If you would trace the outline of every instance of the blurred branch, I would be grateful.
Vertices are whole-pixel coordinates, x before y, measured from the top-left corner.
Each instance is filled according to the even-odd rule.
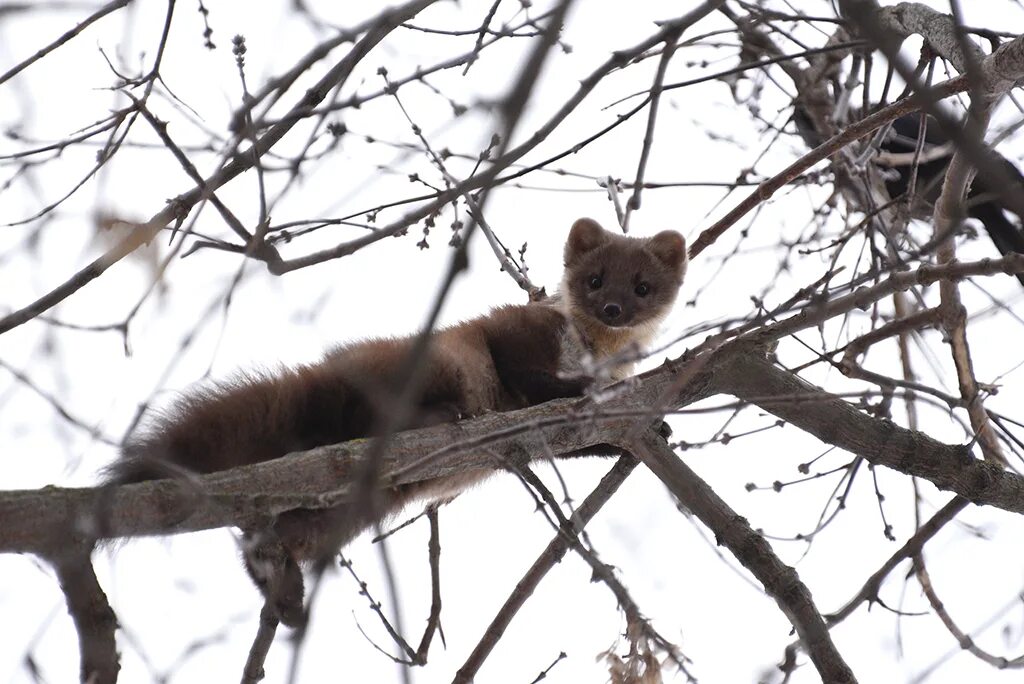
[[[234,156],[229,162],[205,180],[205,187],[198,186],[168,201],[166,206],[105,254],[95,260],[63,284],[32,303],[0,319],[0,334],[20,325],[52,307],[104,273],[107,269],[142,245],[151,241],[156,235],[173,221],[183,221],[193,207],[219,188],[253,166],[256,160],[277,144],[299,119],[286,119],[271,128],[259,138],[251,154]],[[383,12],[374,22],[363,38],[313,86],[308,89],[296,108],[312,108],[325,98],[329,91],[345,81],[363,57],[401,23],[413,17],[436,0],[413,0],[404,5]],[[272,272],[279,272],[269,263]]]
[[[112,13],[127,6],[133,0],[112,0],[68,31],[63,34],[56,40],[2,74],[0,74],[0,86],[4,83],[34,63],[70,41],[95,22]]]
[[[961,41],[957,34],[957,29],[952,17],[919,2],[900,2],[893,6],[876,8],[879,23],[884,30],[903,37],[915,34],[924,36],[933,50],[939,55],[951,63],[958,72],[967,73],[970,62],[979,63],[985,58],[984,52],[971,41]],[[840,6],[856,4],[841,0]]]
[[[961,630],[952,618],[937,594],[926,567],[922,554],[918,553],[914,557],[913,566],[915,574],[930,605],[959,646],[981,660],[998,669],[1018,669],[1024,667],[1024,655],[1018,656],[1012,659],[994,655],[983,649],[976,644],[970,635]]]
[[[775,192],[794,180],[817,163],[837,153],[846,146],[899,117],[925,107],[927,100],[916,94],[892,104],[853,124],[812,150],[768,180],[761,183],[756,190],[732,209],[721,219],[701,233],[690,248],[690,257],[694,257],[712,244],[744,215],[773,196]],[[966,77],[960,76],[938,84],[929,91],[929,98],[938,100],[963,91],[970,87]]]

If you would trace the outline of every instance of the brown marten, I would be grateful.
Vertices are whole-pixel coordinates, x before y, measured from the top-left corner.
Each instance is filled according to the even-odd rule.
[[[483,413],[523,408],[558,398],[580,396],[596,378],[620,379],[631,373],[633,357],[650,342],[675,300],[688,264],[684,237],[668,230],[649,238],[630,238],[605,231],[592,219],[580,219],[573,224],[564,251],[565,274],[558,294],[543,302],[498,307],[485,315],[435,332],[422,363],[427,365],[412,420],[401,429],[427,426]],[[122,459],[110,469],[109,480],[116,485],[161,478],[184,472],[204,474],[272,459],[318,446],[372,436],[389,401],[397,395],[400,372],[414,337],[369,340],[335,348],[317,363],[268,374],[251,374],[186,394],[126,441]],[[295,561],[327,559],[374,521],[396,512],[413,498],[451,495],[485,476],[481,473],[385,490],[374,496],[374,506],[347,503],[328,509],[298,509],[279,516],[272,529],[277,560],[265,551],[246,552],[246,566],[286,624],[299,623],[302,615],[302,578]],[[247,540],[259,539],[259,533],[247,530]]]

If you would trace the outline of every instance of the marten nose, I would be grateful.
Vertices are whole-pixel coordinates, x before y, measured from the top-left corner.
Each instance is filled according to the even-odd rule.
[[[612,303],[607,303],[603,308],[603,312],[605,316],[609,319],[615,319],[619,317],[622,313],[621,308],[619,305]]]

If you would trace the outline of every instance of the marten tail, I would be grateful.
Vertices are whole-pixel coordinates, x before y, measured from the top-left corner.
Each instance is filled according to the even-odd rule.
[[[214,472],[273,459],[296,451],[370,435],[374,427],[374,412],[366,388],[329,361],[315,366],[269,374],[241,376],[231,381],[186,394],[150,421],[124,445],[121,459],[107,470],[106,481],[111,485]],[[376,521],[392,514],[417,495],[422,487],[410,486],[402,488],[384,488],[365,501],[346,502],[327,509],[297,509],[281,513],[267,529],[245,529],[243,552],[247,571],[283,623],[294,627],[302,623],[304,587],[299,561],[324,561]]]
[[[121,459],[107,470],[105,480],[111,484],[125,484],[191,474],[204,474],[269,460],[292,452],[367,435],[370,411],[344,379],[331,373],[329,367],[322,366],[280,371],[275,374],[249,374],[186,394],[161,413],[151,418],[124,445]]]
[[[184,478],[194,474],[190,471],[178,465],[170,458],[159,456],[153,451],[137,443],[128,443],[122,449],[121,458],[103,469],[102,476],[104,484],[109,485],[131,484],[165,478]]]

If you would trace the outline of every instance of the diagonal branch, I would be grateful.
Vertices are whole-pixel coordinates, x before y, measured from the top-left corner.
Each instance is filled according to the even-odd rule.
[[[73,39],[92,24],[109,14],[121,9],[130,4],[131,0],[113,0],[100,8],[73,28],[63,34],[57,39],[10,69],[0,75],[0,85],[16,75],[32,64]]]
[[[570,546],[569,541],[564,533],[558,532],[535,562],[520,580],[511,594],[488,626],[477,645],[457,673],[451,684],[468,684],[473,681],[482,664],[490,654],[518,611],[533,594],[540,582],[553,567],[564,558]],[[572,521],[577,531],[581,531],[618,489],[639,462],[634,457],[623,454],[576,511]]]
[[[726,547],[761,583],[793,625],[823,681],[835,684],[857,681],[854,674],[835,647],[825,622],[812,600],[810,593],[795,570],[781,561],[763,536],[759,534],[723,500],[657,435],[648,431],[629,446],[636,455],[666,486],[681,504],[694,513],[714,534],[718,544]]]
[[[723,383],[722,390],[759,406],[827,443],[861,456],[876,465],[883,465],[903,473],[927,479],[940,489],[956,492],[973,503],[992,505],[1011,512],[1024,513],[1024,478],[1004,470],[997,465],[973,459],[969,447],[942,444],[922,433],[904,429],[886,419],[874,418],[842,400],[761,358],[749,354],[735,356]],[[813,410],[807,410],[805,402],[813,402]]]
[[[884,125],[906,114],[919,110],[930,101],[918,95],[913,95],[896,102],[853,124],[816,147],[771,178],[760,184],[756,190],[749,195],[712,226],[706,229],[699,235],[690,248],[690,257],[694,257],[713,243],[741,218],[763,202],[769,199],[780,189],[819,162],[837,153],[847,145],[867,135]],[[961,76],[939,83],[929,91],[929,97],[938,100],[963,91],[969,87],[966,77]]]

